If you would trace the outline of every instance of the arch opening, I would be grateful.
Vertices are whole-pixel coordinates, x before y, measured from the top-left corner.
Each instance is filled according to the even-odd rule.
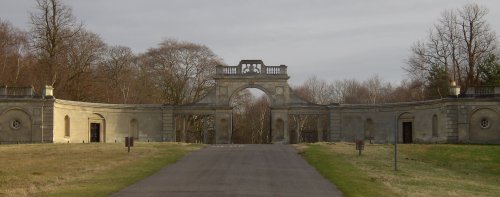
[[[302,114],[290,114],[288,117],[288,136],[289,140],[288,143],[292,144],[305,142],[310,143],[318,142],[319,141],[323,141],[327,138],[325,128],[327,128],[326,122],[324,117],[320,115]]]
[[[259,144],[270,143],[272,140],[270,134],[271,125],[270,121],[271,103],[270,98],[267,93],[259,88],[244,88],[234,93],[230,99],[230,105],[233,109],[232,114],[232,126],[231,142],[239,144]]]
[[[199,143],[212,144],[216,143],[215,138],[215,124],[213,115],[193,114],[177,114],[174,119],[175,131],[175,142]]]

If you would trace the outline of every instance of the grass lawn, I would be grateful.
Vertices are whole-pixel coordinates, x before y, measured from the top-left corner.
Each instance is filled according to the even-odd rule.
[[[106,196],[150,175],[167,165],[173,163],[190,151],[201,148],[201,145],[194,145],[171,143],[136,143],[129,154],[123,143],[95,144],[34,144],[12,145],[0,145],[0,196]]]
[[[498,196],[500,192],[500,145],[460,145],[438,144],[398,144],[398,161],[399,171],[394,172],[393,145],[366,145],[362,156],[358,156],[354,143],[318,143],[314,144],[297,145],[301,155],[324,176],[333,183],[347,196]]]

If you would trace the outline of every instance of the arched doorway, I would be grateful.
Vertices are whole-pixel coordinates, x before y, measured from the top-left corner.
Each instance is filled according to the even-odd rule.
[[[398,125],[399,139],[398,141],[406,144],[409,143],[413,143],[414,135],[413,136],[414,124],[413,126],[414,121],[414,117],[411,113],[407,112],[405,112],[400,115],[398,119]]]
[[[270,133],[270,99],[264,91],[256,88],[246,88],[237,92],[236,92],[231,96],[230,105],[233,109],[232,114],[232,126],[231,142],[238,144],[258,144],[269,143],[271,142]]]
[[[88,122],[89,127],[88,142],[98,143],[101,142],[106,142],[106,131],[105,118],[100,114],[94,113],[89,117]]]

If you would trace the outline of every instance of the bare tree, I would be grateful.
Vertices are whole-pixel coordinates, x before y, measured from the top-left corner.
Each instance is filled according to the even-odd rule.
[[[166,40],[159,44],[158,48],[151,48],[144,54],[140,56],[140,65],[150,76],[154,85],[160,90],[162,99],[164,103],[177,104],[181,104],[190,103],[203,97],[214,84],[212,77],[215,72],[215,66],[221,62],[221,61],[208,47],[187,42],[181,42],[174,40]]]
[[[358,104],[369,103],[369,95],[368,97],[369,92],[368,88],[364,86],[363,85],[362,83],[354,79],[343,80],[345,81],[342,84],[343,88],[342,86],[343,93],[342,93],[344,102],[350,104]]]
[[[38,55],[40,60],[41,70],[45,75],[42,79],[46,83],[53,85],[55,85],[58,79],[57,77],[59,72],[61,72],[62,62],[64,59],[64,55],[68,42],[72,40],[80,30],[82,26],[80,23],[77,23],[75,17],[73,16],[71,8],[65,5],[59,0],[36,0],[36,12],[32,13],[30,18],[32,26],[31,33],[33,47]]]
[[[305,140],[300,138],[301,135],[300,135],[305,129],[306,125],[312,118],[312,116],[303,114],[295,114],[291,115],[292,119],[291,124],[296,124],[291,126],[294,127],[295,127],[295,133],[292,135],[296,135],[293,138],[297,139],[299,143],[304,141]],[[290,137],[292,137],[291,135]]]
[[[270,104],[269,99],[266,95],[263,95],[255,101],[251,103],[247,116],[251,121],[251,127],[252,139],[252,143],[266,143],[271,139],[267,139],[268,124],[267,120],[269,119],[269,108]]]
[[[355,79],[351,79],[337,80],[331,83],[327,83],[326,81],[318,79],[314,77],[309,78],[304,84],[294,89],[294,92],[302,98],[308,101],[318,104],[344,103],[351,104],[370,104],[391,102],[391,96],[393,89],[392,85],[381,78],[376,74],[365,81],[361,82]]]
[[[304,84],[295,89],[294,92],[302,98],[310,102],[318,104],[329,104],[333,103],[338,102],[338,98],[336,98],[336,94],[334,93],[334,89],[333,85],[323,80],[317,78],[316,76],[312,76],[305,81]]]
[[[497,46],[495,33],[490,28],[485,18],[489,10],[476,4],[467,4],[460,9],[454,10],[447,10],[442,13],[441,17],[431,30],[428,37],[425,41],[417,42],[411,49],[412,53],[408,61],[408,66],[404,69],[417,80],[424,81],[423,85],[428,89],[434,89],[429,91],[431,99],[434,95],[445,96],[448,88],[448,81],[453,80],[463,87],[461,91],[466,91],[466,87],[479,85],[479,76],[480,74],[479,65],[488,58]]]
[[[371,104],[384,103],[391,102],[390,96],[392,93],[393,89],[391,83],[387,82],[384,81],[381,77],[377,75],[373,75],[373,76],[369,78],[361,84],[366,88],[368,97],[365,101],[365,103]]]
[[[468,4],[458,11],[461,19],[460,23],[460,27],[462,35],[463,44],[461,46],[461,50],[465,52],[464,57],[466,63],[466,80],[465,87],[473,85],[478,85],[479,73],[479,64],[483,61],[488,58],[488,57],[496,47],[496,34],[490,28],[485,18],[489,10],[476,4]]]
[[[58,94],[60,98],[81,101],[94,101],[96,96],[100,95],[99,91],[95,91],[98,89],[95,78],[95,71],[98,64],[101,60],[105,45],[104,43],[98,35],[88,31],[81,29],[72,40],[69,41],[64,54],[64,60],[59,72],[59,80],[54,84],[61,90]]]
[[[103,82],[102,86],[110,88],[108,92],[107,90],[105,101],[115,103],[127,103],[129,99],[132,90],[132,83],[136,80],[134,75],[138,72],[134,65],[135,56],[132,51],[129,47],[121,46],[113,46],[111,47],[107,47],[104,52],[102,61],[99,65],[99,70],[102,76],[102,80]]]
[[[415,101],[419,101],[424,100],[424,98],[422,92],[421,93],[422,82],[417,80],[410,80],[412,81],[405,79],[407,80],[402,80],[400,84],[399,85],[392,89],[388,97],[388,102],[400,102]]]
[[[22,78],[21,75],[29,77],[30,67],[33,65],[31,61],[32,57],[31,53],[29,51],[29,45],[27,37],[27,33],[13,26],[8,22],[0,19],[0,66],[1,64],[0,73],[0,84],[7,85],[27,85],[32,84],[28,81],[24,81],[28,78]]]

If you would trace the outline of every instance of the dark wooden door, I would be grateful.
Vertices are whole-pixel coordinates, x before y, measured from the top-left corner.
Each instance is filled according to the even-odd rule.
[[[98,123],[91,123],[90,126],[90,142],[100,142],[100,124]]]
[[[412,122],[403,122],[403,143],[412,143]]]

